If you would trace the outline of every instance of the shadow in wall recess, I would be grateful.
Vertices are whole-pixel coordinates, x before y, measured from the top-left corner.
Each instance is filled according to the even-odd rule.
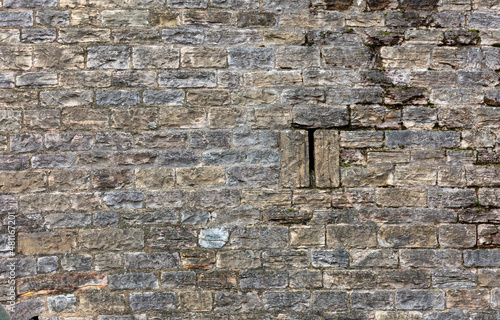
[[[315,187],[315,168],[314,147],[314,133],[317,129],[307,129],[308,135],[308,143],[309,163],[309,171],[310,183],[310,187]]]

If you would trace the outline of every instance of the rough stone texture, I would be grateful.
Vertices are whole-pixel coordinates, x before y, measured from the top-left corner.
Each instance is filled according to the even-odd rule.
[[[500,307],[500,5],[497,0],[131,0],[0,0],[0,302],[7,305],[10,292],[15,292],[17,306],[12,319],[76,320],[217,319],[355,320],[444,319],[498,320]],[[11,288],[9,275],[15,266],[17,288]]]

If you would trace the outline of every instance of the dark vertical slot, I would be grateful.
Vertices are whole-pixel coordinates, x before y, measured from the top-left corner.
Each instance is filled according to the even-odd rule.
[[[310,186],[313,187],[315,186],[315,173],[314,175],[315,170],[315,166],[314,147],[314,133],[316,129],[308,129],[308,145],[309,151],[308,149],[309,159],[309,168],[310,182]]]

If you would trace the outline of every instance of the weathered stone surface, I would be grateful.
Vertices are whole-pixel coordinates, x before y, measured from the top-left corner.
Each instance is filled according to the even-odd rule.
[[[471,288],[476,287],[478,277],[475,271],[450,268],[443,269],[438,269],[434,271],[432,276],[433,282],[433,286],[437,288]]]
[[[125,257],[125,267],[130,270],[147,269],[158,269],[156,270],[169,269],[175,267],[179,265],[179,256],[174,253],[174,254],[166,252],[154,252],[149,254],[144,252],[138,252],[136,253],[126,253],[124,257]]]
[[[281,143],[280,141],[282,155],[281,170],[284,174],[282,181],[283,186],[288,187],[298,187],[309,186],[309,167],[308,138],[305,131],[286,131],[281,134]]]
[[[123,260],[119,253],[106,253],[104,254],[96,254],[95,256],[94,263],[96,271],[106,271],[111,270],[118,269],[122,268],[123,264],[122,260]]]
[[[426,190],[417,189],[397,188],[386,188],[380,189],[380,188],[376,190],[376,203],[382,206],[387,207],[419,207],[427,205],[427,194]]]
[[[36,273],[36,259],[28,257],[26,258],[14,258],[6,259],[2,260],[0,267],[0,277],[3,279],[12,279],[17,276],[22,277],[34,276]]]
[[[188,311],[208,311],[212,309],[213,299],[211,293],[207,291],[193,291],[189,292],[183,292],[179,294],[179,308]]]
[[[251,249],[277,248],[284,246],[288,243],[288,231],[286,227],[236,227],[231,234],[231,247],[236,248],[253,248]]]
[[[193,288],[196,282],[197,277],[195,272],[189,271],[174,271],[172,272],[162,272],[161,277],[162,287],[166,289],[179,288]]]
[[[0,181],[0,190],[3,192],[11,192],[42,191],[47,190],[46,174],[42,171],[8,171],[6,172],[0,173],[1,180]]]
[[[439,242],[442,247],[453,247],[457,248],[464,247],[473,247],[476,243],[476,227],[469,225],[462,224],[464,225],[456,224],[458,225],[444,225],[440,226],[439,231]]]
[[[102,288],[103,284],[108,280],[105,276],[98,276],[90,274],[68,274],[62,277],[44,276],[39,279],[27,279],[24,281],[19,282],[19,291],[21,294],[28,293],[44,293],[45,290],[64,293],[70,293],[81,288],[93,288],[95,289]]]
[[[481,309],[486,308],[489,304],[490,295],[488,290],[477,289],[469,290],[461,289],[457,289],[449,292],[447,296],[446,301],[447,306],[455,308],[468,309]]]
[[[33,12],[28,10],[23,10],[21,11],[2,11],[0,14],[0,26],[5,27],[27,27],[33,25]]]
[[[16,78],[16,84],[18,87],[35,88],[39,88],[52,87],[57,86],[58,82],[56,73],[38,72],[28,72],[30,73],[25,73],[21,75]]]
[[[93,311],[103,313],[119,313],[124,311],[126,307],[125,295],[121,294],[116,294],[103,292],[100,290],[95,290],[80,296],[80,306],[81,310],[87,311]],[[119,316],[99,316],[99,318],[105,319],[109,317],[121,317]]]
[[[237,25],[239,28],[254,27],[273,27],[276,23],[276,17],[274,13],[268,12],[258,13],[260,12],[241,12],[237,17]]]
[[[55,41],[57,36],[56,34],[56,30],[54,29],[26,29],[21,36],[21,41],[27,43],[46,43]]]
[[[498,286],[498,283],[500,279],[498,269],[479,269],[477,275],[477,280],[480,285],[480,286],[487,287],[493,287]]]
[[[394,299],[390,291],[376,291],[372,292],[362,291],[356,291],[352,293],[351,297],[353,309],[374,310],[382,310],[391,309],[393,304]]]
[[[19,202],[20,207],[25,213],[56,212],[61,212],[70,210],[77,211],[84,211],[101,210],[102,208],[100,198],[98,193],[74,193],[70,194],[62,193],[47,193],[43,194],[27,194],[20,197]]]
[[[264,167],[260,168],[250,167],[232,167],[225,171],[228,179],[227,184],[231,186],[245,185],[250,186],[268,186],[277,185],[279,181],[279,173],[277,167]]]
[[[11,313],[11,319],[16,320],[21,320],[21,319],[34,317],[40,314],[46,313],[47,311],[45,304],[43,300],[39,298],[35,299],[31,299],[23,301],[14,305],[15,312]]]
[[[160,87],[183,88],[191,88],[216,87],[216,80],[215,73],[210,72],[184,71],[177,71],[175,72],[163,73],[159,73],[158,83]]]
[[[156,169],[150,168],[146,168],[142,169],[136,169],[135,173],[136,177],[136,186],[140,188],[145,188],[154,190],[159,189],[168,189],[174,187],[175,181],[175,177],[174,170],[169,168],[160,168]]]
[[[396,305],[399,309],[406,310],[427,310],[431,309],[435,310],[444,309],[445,300],[443,291],[432,291],[410,290],[401,290],[396,293]]]
[[[111,127],[115,129],[121,130],[125,130],[133,132],[140,130],[144,130],[155,129],[158,127],[157,114],[156,109],[150,108],[142,108],[138,109],[131,109],[119,110],[115,109],[111,110],[110,123]]]
[[[144,196],[142,192],[136,191],[126,191],[122,192],[107,192],[103,198],[104,203],[111,209],[117,209],[130,210],[142,208],[143,204],[143,200]]]
[[[342,127],[348,125],[348,109],[341,107],[318,107],[314,108],[308,107],[294,107],[293,112],[292,125],[301,128],[325,128]]]
[[[143,94],[144,103],[150,105],[160,105],[164,106],[177,105],[183,105],[184,101],[185,93],[179,90],[165,90],[159,91],[147,90]]]
[[[500,183],[498,176],[499,176],[500,170],[498,166],[468,166],[466,169],[466,173],[468,178],[467,185],[472,186],[498,186]]]
[[[246,293],[237,294],[230,292],[216,292],[214,299],[214,312],[232,312],[233,310],[237,310],[242,313],[247,312],[253,312],[262,309],[262,302],[258,295],[252,292]]]
[[[92,269],[92,257],[89,255],[64,255],[62,259],[61,260],[61,266],[63,270],[68,271],[87,271]]]
[[[99,47],[92,47],[88,48],[88,55],[87,66],[90,68],[113,69],[128,69],[130,62],[130,49],[127,47],[110,47],[103,46]]]
[[[218,254],[217,265],[220,268],[227,269],[225,268],[238,269],[252,269],[260,267],[261,263],[260,258],[255,251],[241,250],[232,250],[228,251],[223,251]]]
[[[221,248],[227,244],[229,237],[229,231],[223,227],[221,228],[202,229],[199,234],[199,243],[201,247],[213,249],[217,248]]]
[[[398,263],[398,256],[397,251],[393,250],[359,250],[355,251],[351,251],[351,257],[352,259],[351,266],[355,268],[372,267],[383,267],[392,268],[397,267]]]
[[[214,48],[185,47],[181,49],[181,63],[182,67],[194,68],[213,67],[218,68],[222,68],[227,66],[227,54],[224,49]]]
[[[148,25],[148,11],[144,10],[103,10],[102,13],[102,22],[104,26],[114,27],[135,26],[143,26]]]
[[[57,256],[49,256],[45,257],[40,257],[38,260],[37,272],[41,274],[52,273],[56,272],[58,268],[58,260]]]
[[[371,271],[351,270],[329,270],[324,273],[324,286],[329,289],[368,289],[375,288],[377,279],[375,273]]]
[[[93,230],[86,230],[80,233],[81,238],[80,245],[79,243],[81,249],[90,251],[95,250],[103,250],[103,249],[111,251],[128,250],[141,250],[144,246],[144,233],[142,229],[123,229],[111,228],[113,229]]]
[[[76,246],[76,234],[69,232],[42,232],[44,233],[24,234],[19,234],[19,244],[18,251],[23,254],[27,255],[42,254],[48,254],[70,252],[74,250]]]
[[[100,129],[104,129],[108,127],[108,123],[109,119],[107,110],[99,109],[94,109],[90,110],[81,108],[68,108],[62,110],[61,117],[62,127],[66,129],[72,128],[78,130],[91,130],[91,128]],[[102,137],[106,135],[103,134]]]
[[[99,90],[96,94],[96,101],[97,105],[102,106],[130,106],[135,105],[139,103],[139,91],[111,90]]]
[[[345,250],[339,249],[337,250],[320,250],[311,252],[311,259],[313,267],[340,267],[347,268],[349,259],[349,253]]]
[[[425,267],[434,268],[439,267],[444,268],[442,267],[458,268],[462,266],[461,252],[457,250],[430,250],[413,249],[409,250],[400,250],[400,262],[402,266],[409,267]]]
[[[68,47],[60,47],[42,46],[44,47],[39,47],[34,50],[33,66],[40,70],[53,69],[83,69],[84,65],[84,52],[82,48],[74,47],[66,46]]]
[[[272,49],[266,48],[232,48],[228,50],[228,63],[229,67],[239,69],[271,69],[274,65],[274,53]]]
[[[70,134],[61,133],[63,134],[45,134],[45,146],[47,150],[56,151],[86,151],[90,150],[93,144],[93,138],[92,134],[87,134],[77,133],[73,134],[69,133]]]
[[[133,60],[133,64],[134,68],[139,69],[151,69],[155,68],[160,69],[179,68],[179,59],[180,55],[178,50],[169,47],[155,46],[145,46],[143,47],[134,47],[132,53]]]
[[[153,248],[173,248],[171,249],[180,248],[192,248],[196,246],[196,234],[194,231],[183,228],[169,227],[163,228],[152,228],[146,240],[149,246]]]
[[[309,301],[310,297],[310,293],[306,291],[296,291],[292,292],[268,292],[263,295],[264,308],[269,311],[288,311],[297,312],[304,311],[308,310],[310,305]]]
[[[126,273],[124,274],[117,274],[109,276],[109,286],[110,290],[129,290],[138,289],[147,290],[154,289],[158,288],[158,281],[153,273]]]
[[[390,131],[386,133],[386,145],[391,148],[402,147],[417,147],[440,148],[451,148],[458,147],[459,145],[460,136],[458,132],[448,132],[426,131]]]
[[[276,51],[276,67],[285,69],[319,67],[320,63],[320,52],[318,48],[310,47],[290,47],[286,48],[278,48]]]
[[[192,152],[187,151],[175,150],[175,149],[161,155],[159,161],[160,165],[166,167],[188,167],[196,165],[200,162],[200,156]]]
[[[206,270],[210,269],[214,266],[215,262],[215,251],[186,251],[181,254],[181,262],[183,267],[187,269],[195,269]]]
[[[377,230],[375,226],[366,224],[368,225],[335,225],[327,226],[326,230],[327,232],[327,243],[328,247],[337,248],[348,248],[352,247],[359,248],[363,248],[376,247],[377,241],[376,232]]]
[[[296,247],[324,246],[325,242],[325,237],[323,228],[313,227],[293,227],[290,231],[290,242],[291,246]]]
[[[365,0],[187,0],[0,0],[0,210],[1,302],[7,304],[15,288],[9,287],[10,261],[16,266],[17,309],[13,319],[56,318],[75,320],[216,319],[354,320],[441,319],[496,320],[500,306],[498,260],[500,209],[499,97],[500,43],[499,3],[493,0]],[[10,259],[12,245],[16,256]]]
[[[414,226],[382,226],[379,231],[378,236],[378,241],[380,246],[385,247],[403,248],[407,247],[412,248],[417,248],[421,247],[426,248],[432,248],[437,246],[437,229],[432,226],[416,225]]]
[[[338,310],[347,310],[348,301],[348,297],[347,292],[343,291],[322,291],[313,293],[313,308],[317,310],[329,311]]]
[[[348,68],[371,68],[374,62],[373,53],[369,47],[365,46],[345,46],[341,47],[326,48],[322,50],[325,59],[325,63],[329,66],[335,68],[335,67]]]
[[[132,293],[130,296],[130,306],[132,310],[137,311],[166,311],[170,310],[175,309],[175,297],[174,293],[154,292],[148,292],[144,293]]]
[[[394,179],[393,170],[392,166],[384,164],[379,165],[373,165],[365,167],[352,166],[342,167],[341,170],[341,182],[343,186],[359,187],[362,186],[385,186],[394,184]]]
[[[481,247],[487,247],[492,248],[499,247],[500,245],[499,230],[498,226],[494,225],[484,225],[484,224],[478,226],[478,246]]]
[[[435,207],[437,208],[442,207],[457,208],[466,207],[470,206],[474,204],[476,200],[476,196],[474,190],[468,189],[462,189],[442,188],[440,189],[433,189],[429,190],[428,203],[430,207]]]
[[[234,207],[239,205],[241,196],[239,192],[235,190],[225,189],[220,190],[202,191],[196,191],[191,194],[192,199],[194,207],[207,208],[219,208]]]
[[[340,146],[348,148],[363,148],[370,147],[375,148],[383,146],[384,134],[383,132],[371,131],[341,131],[340,134]]]
[[[492,249],[487,249],[485,250],[470,250],[464,251],[464,266],[469,267],[498,267],[500,264],[498,259],[500,254],[498,250]]]

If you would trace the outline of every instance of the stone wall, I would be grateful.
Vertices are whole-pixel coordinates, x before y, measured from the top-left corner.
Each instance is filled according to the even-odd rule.
[[[0,300],[7,305],[11,285],[10,270],[15,267],[17,290],[15,319],[78,320],[214,319],[227,320],[309,320],[313,319],[390,320],[500,320],[500,63],[500,1],[494,0],[197,0],[0,0],[0,273]],[[15,255],[11,256],[12,236],[9,221],[16,219]]]

